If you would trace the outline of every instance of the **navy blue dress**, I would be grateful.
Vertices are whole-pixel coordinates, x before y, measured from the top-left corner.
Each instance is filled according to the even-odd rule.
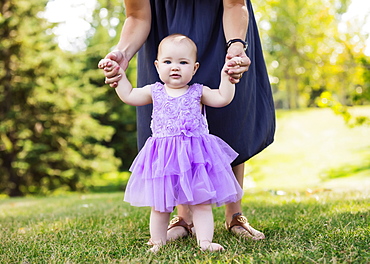
[[[225,38],[222,24],[223,8],[222,0],[151,0],[152,18],[151,31],[146,42],[140,50],[138,56],[138,88],[160,80],[153,63],[156,58],[158,44],[162,39],[170,34],[179,33],[189,36],[198,46],[198,59],[200,66],[191,83],[200,83],[213,88],[218,88],[220,80],[220,71],[223,66],[226,54],[225,49]],[[210,133],[220,137],[230,145],[239,155],[232,165],[234,166],[242,163],[261,151],[273,142],[275,127],[275,113],[270,85],[264,60],[258,31],[251,4],[248,0],[247,5],[249,12],[249,25],[246,39],[249,44],[247,52],[247,56],[251,59],[252,63],[249,69],[236,86],[236,94],[230,105],[222,108],[207,107],[206,110]],[[152,105],[137,107],[138,146],[140,150],[151,133],[150,125]]]

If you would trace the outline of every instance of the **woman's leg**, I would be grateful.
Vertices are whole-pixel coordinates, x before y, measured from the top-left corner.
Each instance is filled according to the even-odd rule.
[[[238,201],[234,203],[229,203],[225,205],[225,212],[226,222],[229,223],[231,222],[232,218],[232,217],[235,213],[242,212],[241,204],[241,200]],[[243,188],[244,172],[244,163],[242,163],[232,168],[237,181],[239,181],[238,182],[242,189]]]
[[[167,240],[167,225],[169,220],[170,214],[171,213],[164,213],[157,211],[155,211],[152,207],[150,218],[150,234],[151,236],[150,241],[153,246],[150,250],[151,251],[155,253],[159,250],[161,246],[165,245]]]
[[[214,251],[225,250],[222,246],[216,243],[212,243],[214,231],[214,222],[212,210],[212,206],[209,204],[203,204],[199,205],[190,205],[189,207],[193,215],[193,220],[194,226],[197,231],[196,236],[198,245],[201,247],[201,250],[205,250]]]
[[[226,227],[233,233],[239,236],[246,238],[250,238],[256,240],[264,239],[265,237],[263,233],[253,228],[248,222],[247,218],[244,216],[242,214],[241,200],[234,203],[230,203],[226,204],[225,209]],[[236,178],[241,188],[243,188],[244,172],[244,163],[243,163],[233,167],[233,171]]]

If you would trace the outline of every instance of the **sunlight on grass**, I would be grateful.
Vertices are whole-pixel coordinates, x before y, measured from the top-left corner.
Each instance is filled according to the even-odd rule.
[[[335,178],[352,176],[356,182],[352,188],[370,189],[370,127],[362,126],[351,128],[346,126],[342,118],[336,115],[329,109],[311,109],[291,112],[278,111],[277,130],[274,143],[261,153],[250,160],[246,165],[246,174],[254,179],[257,188],[278,189],[290,189],[323,188],[328,185],[332,188],[346,188],[346,182],[337,181],[337,187],[330,180]],[[370,107],[364,108],[370,115]]]

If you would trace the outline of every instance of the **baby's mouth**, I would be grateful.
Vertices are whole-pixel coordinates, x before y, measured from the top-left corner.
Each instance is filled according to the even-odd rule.
[[[179,78],[182,76],[179,74],[171,74],[170,77],[175,78]]]

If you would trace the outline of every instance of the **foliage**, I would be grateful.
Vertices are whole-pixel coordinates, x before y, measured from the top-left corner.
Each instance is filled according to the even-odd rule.
[[[363,86],[360,86],[356,87],[356,94],[353,95],[353,101],[357,104],[369,104],[370,102],[370,58],[364,56],[360,59],[364,69],[363,76],[364,82]]]
[[[106,111],[103,113],[95,114],[94,118],[104,125],[115,128],[115,132],[109,140],[101,143],[115,150],[115,156],[119,158],[122,162],[121,170],[127,170],[131,164],[133,159],[137,153],[136,136],[136,116],[135,107],[123,103],[115,93],[114,89],[104,83],[104,76],[102,70],[95,70],[100,59],[104,58],[107,53],[113,49],[118,42],[120,35],[119,33],[125,19],[122,1],[118,0],[112,1],[100,0],[96,9],[93,15],[93,20],[92,25],[94,29],[94,33],[92,37],[87,40],[88,44],[87,50],[83,52],[88,59],[86,71],[91,74],[90,83],[100,90],[100,96],[95,99],[105,103]],[[136,58],[132,58],[129,69],[126,72],[132,84],[136,84]]]
[[[0,191],[5,192],[12,196],[19,196],[29,193],[46,193],[64,185],[69,190],[81,190],[84,186],[82,180],[94,174],[114,170],[120,162],[115,159],[111,150],[96,142],[109,139],[114,131],[112,127],[103,126],[90,116],[95,113],[104,112],[103,108],[94,99],[95,93],[95,87],[86,82],[86,77],[83,72],[83,61],[62,52],[58,47],[50,30],[52,26],[39,16],[47,1],[20,1],[6,0],[1,3],[0,32],[1,41],[0,46],[1,59],[0,64],[0,144]]]
[[[224,207],[213,209],[216,223],[214,240],[225,246],[226,250],[221,253],[200,252],[193,237],[169,243],[156,256],[149,253],[146,243],[149,238],[149,228],[148,224],[150,209],[133,207],[122,201],[122,193],[65,196],[61,197],[9,199],[0,201],[0,223],[2,230],[2,247],[0,247],[0,263],[7,263],[218,263],[368,263],[370,259],[368,248],[370,242],[369,221],[370,214],[366,208],[370,201],[368,193],[350,192],[319,192],[312,194],[292,191],[284,195],[276,195],[270,192],[250,192],[243,197],[243,208],[251,224],[265,233],[267,239],[259,241],[246,240],[235,238],[223,228],[224,214]]]
[[[316,100],[318,107],[329,107],[337,114],[341,115],[346,123],[351,127],[359,125],[370,125],[370,118],[369,113],[363,114],[354,114],[349,111],[347,105],[341,103],[335,94],[328,91],[324,91]],[[365,105],[370,103],[370,63],[369,59],[362,55],[357,59],[362,66],[362,68],[360,72],[360,76],[354,79],[356,85],[352,91],[349,91],[347,95],[348,99],[347,101],[351,104],[358,105]]]
[[[348,31],[352,27],[350,32],[344,33],[338,30],[341,16],[346,10],[350,0],[327,0],[313,1],[297,0],[288,2],[280,0],[269,0],[256,7],[256,16],[259,22],[266,59],[272,83],[275,93],[275,100],[277,107],[286,108],[297,108],[311,106],[317,106],[317,98],[324,92],[331,93],[342,105],[348,105],[357,102],[350,98],[359,91],[358,86],[364,85],[363,74],[367,69],[360,61],[364,53],[364,42],[366,36],[361,35],[358,27],[353,29],[353,25],[348,25]]]

